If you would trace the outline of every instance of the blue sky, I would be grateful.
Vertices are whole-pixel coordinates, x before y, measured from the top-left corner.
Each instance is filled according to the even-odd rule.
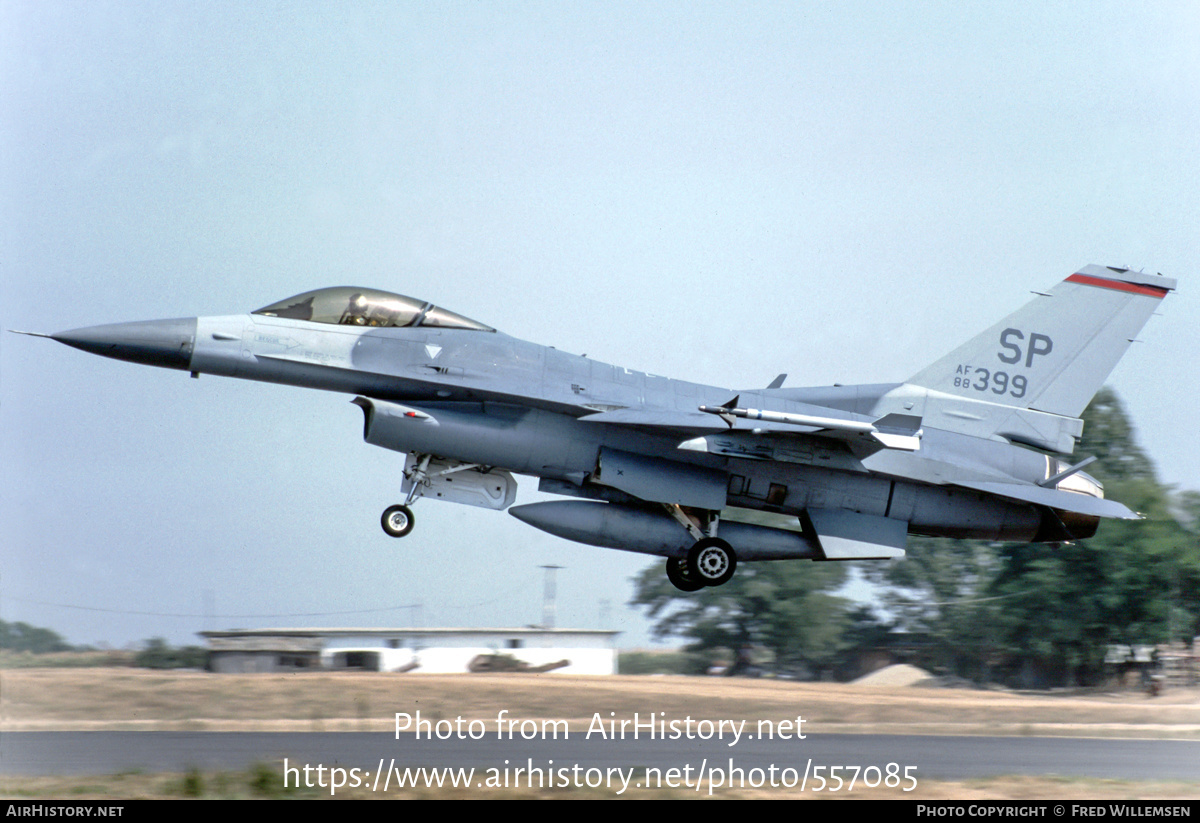
[[[902,380],[1076,269],[1093,262],[1161,272],[1182,282],[1111,377],[1167,483],[1200,490],[1191,410],[1200,405],[1193,362],[1200,322],[1188,288],[1200,246],[1200,11],[1194,3],[704,3],[34,3],[0,2],[0,219],[4,249],[0,325],[47,332],[123,320],[240,313],[317,286],[353,284],[412,294],[524,338],[636,369],[730,387],[758,387],[785,371],[789,386]],[[541,618],[542,563],[560,564],[558,625],[621,629],[625,645],[646,642],[647,620],[627,606],[631,575],[655,560],[568,543],[525,527],[504,514],[425,501],[413,536],[393,542],[378,529],[379,511],[399,499],[401,457],[361,442],[361,413],[339,395],[187,375],[96,358],[43,340],[5,334],[0,341],[0,618],[51,626],[75,642],[125,643],[158,634],[189,643],[197,629],[279,625],[400,625],[417,613],[426,625],[525,625]],[[537,499],[526,478],[518,502]]]

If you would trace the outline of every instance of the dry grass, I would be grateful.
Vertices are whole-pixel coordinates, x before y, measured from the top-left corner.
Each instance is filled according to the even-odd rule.
[[[185,774],[156,774],[126,773],[103,777],[0,778],[0,798],[12,801],[54,797],[61,800],[176,799],[183,798],[242,799],[615,799],[614,791],[606,788],[506,789],[409,789],[374,792],[365,787],[340,789],[334,794],[323,788],[284,789],[281,769],[263,764],[241,772],[210,772],[192,771]],[[1191,799],[1200,796],[1196,784],[1172,782],[1146,782],[1038,777],[1013,777],[958,781],[923,780],[914,791],[906,793],[881,786],[873,789],[860,787],[837,794],[783,789],[713,789],[712,797],[724,799],[852,799],[946,801],[1024,801],[1036,799],[1094,801],[1153,801]],[[621,799],[701,799],[709,797],[707,786],[696,790],[684,788],[630,788]]]
[[[131,652],[119,650],[100,650],[81,652],[75,651],[48,653],[38,653],[0,649],[0,669],[29,668],[75,668],[105,666],[120,667],[132,665],[135,655]]]
[[[1200,693],[1175,691],[1153,698],[1133,692],[1064,695],[899,687],[880,687],[692,677],[571,677],[550,674],[444,675],[309,672],[292,674],[222,675],[194,672],[160,672],[123,668],[0,670],[0,730],[166,729],[297,731],[320,730],[392,730],[394,713],[420,711],[425,719],[482,719],[491,727],[501,708],[517,719],[564,719],[581,729],[595,712],[623,717],[660,711],[676,717],[785,720],[804,715],[806,732],[972,733],[1200,738]],[[11,799],[238,798],[329,798],[327,789],[284,790],[280,764],[263,764],[241,772],[131,773],[100,777],[1,778],[0,796]],[[1200,785],[1185,783],[1013,777],[966,781],[922,781],[911,794],[880,786],[837,795],[781,789],[715,790],[715,797],[764,798],[947,800],[1164,800],[1200,797]],[[404,790],[381,795],[346,789],[337,798],[612,798],[608,789]],[[657,799],[706,797],[706,792],[682,789],[630,789],[625,798]]]
[[[503,708],[511,718],[569,720],[573,727],[585,727],[594,712],[621,718],[654,711],[677,717],[785,720],[804,715],[808,730],[830,732],[1116,736],[1200,738],[1200,692],[1179,690],[1153,698],[1134,692],[1058,695],[912,687],[894,688],[756,680],[667,676],[574,677],[550,674],[445,675],[309,672],[289,674],[224,674],[108,668],[83,669],[21,669],[0,671],[0,730],[180,729],[249,731],[392,730],[394,713],[421,711],[423,719],[478,719],[491,723]]]

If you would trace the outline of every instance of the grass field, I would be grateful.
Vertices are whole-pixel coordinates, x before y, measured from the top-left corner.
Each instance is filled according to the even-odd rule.
[[[666,676],[575,677],[551,674],[404,675],[362,672],[303,672],[284,674],[221,674],[117,668],[21,669],[0,671],[0,730],[118,730],[324,731],[393,730],[395,713],[421,711],[424,718],[493,721],[502,708],[515,718],[567,720],[576,728],[585,727],[595,712],[619,718],[655,711],[678,717],[788,720],[802,714],[812,731],[845,732],[1200,738],[1200,691],[1174,690],[1152,698],[1135,691],[1058,694],[910,687],[878,687],[749,679]]]
[[[443,675],[309,672],[282,674],[219,675],[199,672],[162,672],[125,668],[30,668],[0,670],[0,730],[392,731],[395,713],[421,711],[422,718],[493,722],[501,709],[518,719],[569,721],[573,729],[585,729],[595,713],[619,719],[657,711],[680,717],[784,721],[804,716],[806,733],[848,733],[1032,735],[1200,739],[1200,692],[1176,690],[1151,698],[1140,692],[1032,693],[912,687],[882,687],[675,676],[572,677],[552,674]],[[262,764],[244,773],[128,774],[81,778],[7,778],[0,781],[0,794],[7,798],[262,797],[328,797],[320,790],[283,791],[280,764]],[[1200,785],[998,776],[984,781],[922,781],[917,791],[901,799],[1172,799],[1200,797]],[[720,792],[720,797],[785,797],[801,795],[781,790]],[[416,790],[389,797],[479,797],[465,792]],[[541,797],[610,797],[609,791],[552,790]],[[632,797],[696,797],[688,790],[642,790]],[[881,789],[855,791],[853,797],[898,797]],[[528,790],[489,792],[491,798],[532,796]],[[345,790],[338,797],[357,796]]]
[[[152,774],[128,773],[99,777],[61,777],[0,779],[0,797],[10,800],[53,798],[60,800],[83,799],[285,799],[312,800],[345,799],[381,799],[381,795],[364,788],[339,790],[336,795],[319,788],[284,789],[279,767],[263,764],[241,772],[189,772],[185,774]],[[1037,777],[998,777],[966,781],[924,781],[909,795],[882,787],[835,795],[784,789],[717,789],[712,796],[722,799],[852,799],[949,801],[1018,800],[1141,801],[1194,799],[1200,796],[1200,788],[1193,783],[1145,782]],[[424,789],[394,790],[383,796],[389,799],[614,799],[613,791],[606,789],[571,788],[550,790],[502,789],[481,794],[478,790],[450,789]],[[631,788],[621,799],[695,799],[708,797],[707,790]]]

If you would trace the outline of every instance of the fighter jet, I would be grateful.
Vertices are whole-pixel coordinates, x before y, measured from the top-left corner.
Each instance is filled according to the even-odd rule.
[[[650,375],[520,340],[423,300],[366,288],[334,287],[299,294],[247,314],[121,323],[43,335],[78,349],[135,363],[351,394],[363,413],[365,442],[406,455],[398,503],[382,512],[382,530],[396,538],[414,529],[413,505],[424,497],[502,510],[543,531],[580,543],[661,556],[670,582],[685,592],[730,581],[739,562],[794,559],[829,561],[903,557],[908,534],[1052,544],[1090,537],[1102,518],[1137,518],[1081,469],[1095,458],[1069,459],[1082,432],[1081,413],[1176,280],[1126,269],[1089,265],[902,383],[785,389],[783,373],[763,389],[732,390]],[[516,474],[537,477],[539,490],[572,499],[515,506]]]

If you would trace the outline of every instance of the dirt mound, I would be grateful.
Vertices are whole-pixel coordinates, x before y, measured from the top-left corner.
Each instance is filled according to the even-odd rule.
[[[853,685],[899,687],[919,685],[933,680],[933,675],[923,669],[907,664],[897,664],[880,669],[853,681]]]

